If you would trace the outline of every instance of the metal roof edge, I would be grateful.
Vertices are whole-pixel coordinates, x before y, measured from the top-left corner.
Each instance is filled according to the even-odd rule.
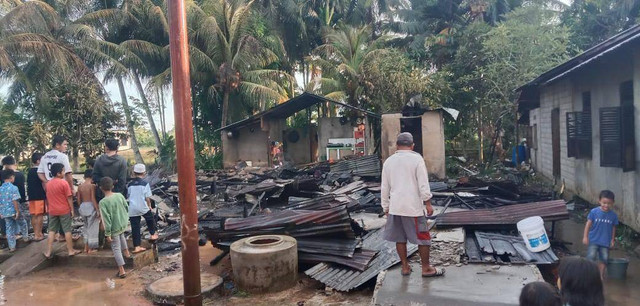
[[[367,110],[344,103],[337,101],[331,99],[305,91],[301,94],[292,98],[269,109],[262,111],[244,119],[235,122],[226,126],[218,128],[213,132],[218,132],[226,130],[252,122],[253,120],[257,120],[261,117],[267,116],[270,113],[274,112],[283,107],[294,101],[298,100],[305,97],[308,97],[319,100],[312,105],[314,105],[323,101],[328,102],[342,106],[351,109],[362,112],[368,115],[368,116],[380,119],[381,115]]]

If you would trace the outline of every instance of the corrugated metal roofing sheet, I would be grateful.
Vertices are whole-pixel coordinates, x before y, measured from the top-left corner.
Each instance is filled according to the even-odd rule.
[[[324,97],[310,93],[304,91],[304,93],[264,111],[216,130],[213,132],[218,132],[223,130],[227,130],[241,127],[259,120],[263,117],[272,118],[286,118],[298,112],[323,102],[327,102],[355,110],[376,118],[380,118],[380,115],[367,110],[343,103]]]
[[[329,262],[338,264],[349,267],[355,269],[359,271],[364,271],[367,267],[376,254],[376,251],[364,250],[360,249],[355,252],[352,257],[347,257],[337,256],[326,254],[299,253],[298,257],[300,261],[310,263],[322,263]]]
[[[549,264],[557,262],[558,258],[551,248],[541,252],[532,252],[527,249],[521,237],[490,232],[475,231],[475,235],[469,235],[465,242],[466,252],[470,262],[478,263],[481,262],[497,262],[521,264],[535,263],[538,264]]]
[[[454,226],[477,225],[496,225],[515,224],[519,221],[528,217],[536,216],[540,216],[546,221],[553,221],[557,220],[568,219],[569,215],[566,206],[565,200],[553,200],[555,201],[538,202],[523,204],[512,205],[489,209],[481,209],[466,211],[450,212],[437,217],[436,222],[437,226]]]
[[[380,251],[373,260],[372,260],[364,271],[359,271],[354,269],[346,268],[334,264],[322,263],[315,266],[305,272],[306,275],[321,282],[330,287],[339,291],[349,291],[363,284],[376,276],[381,272],[400,262],[395,247],[395,243],[385,241],[382,237],[382,230],[377,230],[366,235],[363,239],[363,249],[376,250]],[[409,256],[416,252],[418,248],[416,245],[408,244],[407,247]]]

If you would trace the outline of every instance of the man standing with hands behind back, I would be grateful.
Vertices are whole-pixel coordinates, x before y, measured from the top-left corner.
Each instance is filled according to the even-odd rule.
[[[382,171],[382,194],[381,204],[387,217],[387,221],[384,231],[384,239],[396,243],[396,248],[402,264],[401,274],[407,276],[412,272],[407,257],[407,241],[418,246],[422,264],[422,277],[444,276],[444,269],[438,269],[431,266],[429,260],[431,237],[428,231],[427,219],[425,213],[430,216],[434,213],[431,203],[431,194],[426,166],[421,155],[413,151],[414,144],[413,137],[410,133],[405,132],[398,135],[396,143],[397,151],[385,161]]]

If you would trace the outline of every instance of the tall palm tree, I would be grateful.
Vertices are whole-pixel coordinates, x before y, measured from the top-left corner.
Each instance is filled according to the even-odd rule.
[[[131,0],[125,0],[121,4],[115,3],[110,6],[88,13],[77,20],[76,23],[84,25],[91,26],[98,34],[103,43],[110,46],[119,51],[118,56],[113,59],[124,64],[118,65],[111,65],[105,73],[105,81],[116,80],[120,93],[122,106],[125,116],[126,124],[128,132],[131,138],[132,148],[136,163],[144,163],[140,152],[135,131],[135,124],[124,85],[124,79],[128,77],[131,68],[144,67],[139,58],[124,48],[119,45],[130,38],[135,28],[140,26],[135,18],[129,11],[129,7]]]
[[[272,104],[285,100],[292,94],[289,89],[293,83],[293,78],[281,70],[267,67],[279,59],[272,50],[267,48],[255,37],[251,34],[250,27],[251,7],[254,1],[212,0],[202,0],[199,6],[191,5],[190,14],[190,25],[193,31],[190,36],[192,57],[208,58],[214,63],[215,81],[208,87],[211,92],[222,95],[222,114],[221,125],[225,126],[229,120],[231,95],[236,94],[248,101],[252,101],[257,104],[257,108],[263,109]]]
[[[367,85],[364,83],[363,69],[369,60],[375,57],[382,56],[388,51],[383,48],[379,48],[376,41],[371,41],[370,30],[368,27],[357,28],[345,26],[326,35],[325,39],[326,43],[318,47],[314,52],[315,56],[311,56],[311,60],[322,68],[322,73],[324,78],[329,78],[339,82],[340,86],[336,86],[335,82],[328,82],[326,79],[321,82],[334,88],[339,89],[325,95],[328,97],[337,100],[344,100],[351,105],[361,107],[366,107],[367,97],[363,94]]]

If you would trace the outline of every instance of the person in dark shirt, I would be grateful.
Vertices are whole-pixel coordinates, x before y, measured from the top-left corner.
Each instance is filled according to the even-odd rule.
[[[115,139],[106,139],[104,149],[105,153],[98,157],[94,164],[92,176],[95,183],[99,182],[105,177],[109,177],[114,181],[113,192],[120,193],[126,197],[127,187],[126,188],[127,178],[127,161],[122,156],[118,155],[119,141]],[[104,224],[101,224],[99,235],[99,245],[103,246],[105,241],[104,228],[103,229]],[[96,187],[95,197],[99,203],[104,196],[102,191],[99,187]]]
[[[17,164],[15,158],[12,156],[5,156],[1,161],[4,170],[13,170],[15,179],[13,183],[18,189],[20,196],[19,202],[20,216],[18,220],[18,225],[24,241],[28,241],[29,237],[29,233],[28,230],[29,226],[28,221],[28,208],[26,204],[25,183],[25,178],[23,173],[17,170]]]
[[[46,208],[45,204],[46,194],[43,187],[42,182],[38,176],[37,171],[43,154],[38,152],[32,154],[31,158],[32,166],[27,175],[27,193],[29,205],[29,212],[31,215],[31,222],[34,232],[34,238],[37,242],[45,239],[43,232],[43,217],[46,212]]]

